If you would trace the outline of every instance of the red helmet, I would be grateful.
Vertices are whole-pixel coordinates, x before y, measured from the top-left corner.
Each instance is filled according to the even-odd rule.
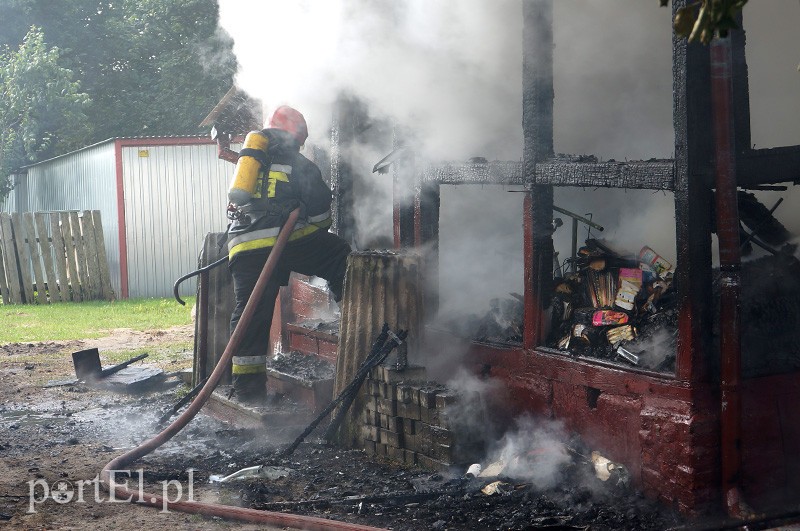
[[[269,121],[269,127],[283,130],[289,132],[298,142],[302,146],[305,142],[308,136],[308,131],[306,122],[302,114],[294,108],[285,105],[277,108],[273,114]]]

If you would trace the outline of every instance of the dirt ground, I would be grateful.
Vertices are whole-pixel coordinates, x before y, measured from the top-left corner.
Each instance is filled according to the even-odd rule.
[[[329,518],[381,528],[398,529],[663,529],[682,523],[676,515],[625,488],[602,485],[575,464],[565,471],[565,483],[546,489],[505,477],[496,495],[482,494],[486,481],[464,478],[463,471],[437,473],[380,462],[359,451],[338,449],[316,443],[313,436],[288,458],[277,453],[303,429],[297,426],[269,430],[234,427],[202,413],[168,443],[132,466],[129,486],[135,490],[141,482],[144,492],[161,494],[166,484],[168,495],[175,499],[179,482],[183,501],[192,487],[191,499]],[[265,529],[257,526],[110,501],[105,491],[96,492],[93,480],[107,462],[158,432],[156,421],[187,389],[172,377],[146,394],[124,394],[76,384],[44,388],[49,381],[72,378],[71,352],[93,347],[116,362],[120,351],[157,350],[163,345],[184,341],[191,345],[192,327],[188,326],[148,333],[119,330],[109,337],[96,340],[0,345],[0,523],[11,529],[140,529],[158,526],[180,529]],[[210,475],[225,476],[243,468],[262,464],[277,475],[218,485],[209,484]],[[192,365],[190,349],[176,356],[153,356],[168,375]]]
[[[104,490],[97,496],[92,482],[78,489],[79,481],[90,482],[109,460],[155,433],[155,420],[177,400],[180,388],[175,377],[167,378],[164,385],[145,395],[130,395],[95,389],[82,384],[43,388],[48,382],[74,377],[71,352],[96,347],[101,353],[101,359],[120,351],[157,349],[162,345],[191,341],[194,326],[188,325],[162,331],[140,332],[126,329],[116,330],[109,337],[78,341],[6,344],[0,346],[0,525],[12,529],[138,529],[165,526],[172,528],[207,529],[249,528],[233,523],[177,513],[162,513],[155,509],[139,507],[129,503],[110,503]],[[192,352],[188,351],[175,358],[148,364],[162,369],[169,374],[191,366]],[[145,491],[161,493],[162,485],[150,477],[147,463],[143,463]],[[73,491],[73,499],[63,503],[55,501],[59,482],[66,482],[64,492]],[[173,454],[186,445],[179,440],[170,445]],[[200,488],[193,493],[196,500],[207,494]],[[40,501],[46,490],[50,491],[46,500]],[[76,495],[80,489],[83,495],[80,501]],[[103,367],[114,363],[104,360]],[[183,487],[189,489],[184,477]],[[176,486],[171,495],[176,497]]]

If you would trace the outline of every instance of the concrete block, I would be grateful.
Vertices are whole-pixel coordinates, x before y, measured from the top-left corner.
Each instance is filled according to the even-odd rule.
[[[388,383],[396,383],[403,382],[408,383],[416,381],[419,382],[424,381],[428,378],[425,366],[411,366],[411,365],[402,370],[398,370],[396,367],[388,366],[380,366],[383,370],[383,380]]]
[[[397,415],[397,410],[396,408],[397,404],[395,399],[376,398],[376,411],[384,415],[395,416]]]
[[[405,384],[396,384],[396,390],[395,397],[399,403],[408,404],[412,402],[412,386]]]
[[[376,443],[375,441],[367,440],[363,440],[362,442],[363,448],[368,455],[375,455],[376,451]]]
[[[400,416],[386,416],[386,426],[381,426],[389,431],[397,433],[402,433],[403,429],[404,419]]]
[[[419,405],[411,402],[405,403],[397,402],[396,407],[397,415],[401,417],[413,420],[421,420],[421,409]]]
[[[436,407],[436,399],[437,389],[432,387],[424,387],[417,390],[417,402],[421,407],[428,408],[432,408]]]
[[[378,434],[380,442],[396,448],[403,448],[403,434],[394,432],[380,428],[378,430]]]
[[[361,434],[363,439],[369,441],[381,442],[379,433],[381,429],[376,426],[361,425]]]
[[[457,397],[454,393],[443,391],[441,391],[436,394],[436,407],[439,409],[444,409],[448,406],[455,403],[457,401]]]

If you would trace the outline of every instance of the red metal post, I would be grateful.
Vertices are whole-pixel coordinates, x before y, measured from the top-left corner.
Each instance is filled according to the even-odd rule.
[[[740,296],[741,264],[734,143],[734,129],[732,107],[732,55],[730,38],[715,38],[710,47],[711,59],[711,81],[715,163],[716,203],[716,221],[720,261],[720,311],[721,401],[721,437],[722,487],[729,516],[742,517],[740,490],[739,486],[741,462],[741,401],[740,390],[741,368],[740,315]]]

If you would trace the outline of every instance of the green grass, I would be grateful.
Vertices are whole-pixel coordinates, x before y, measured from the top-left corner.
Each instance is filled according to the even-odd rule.
[[[96,301],[77,303],[58,303],[43,305],[0,305],[0,344],[43,341],[59,341],[94,338],[107,336],[112,329],[127,328],[140,331],[164,329],[179,325],[189,324],[191,320],[190,313],[195,297],[186,297],[187,306],[182,306],[173,299],[143,299],[112,301]]]

